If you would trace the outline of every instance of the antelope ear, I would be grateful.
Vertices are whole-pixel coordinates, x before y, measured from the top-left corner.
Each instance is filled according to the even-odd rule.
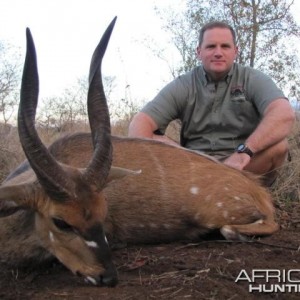
[[[0,204],[0,218],[9,216],[21,210],[28,209],[28,207],[21,206],[17,206],[16,203],[15,203],[11,201],[2,201]]]
[[[34,200],[36,199],[35,194],[36,186],[38,185],[31,183],[24,183],[24,184],[4,186],[0,187],[0,217],[8,216],[14,213],[19,210],[30,208],[35,209],[36,205]]]
[[[114,167],[112,166],[109,173],[106,184],[112,181],[121,179],[126,176],[131,175],[138,175],[142,173],[142,170],[137,170],[137,171],[124,168],[116,167]]]

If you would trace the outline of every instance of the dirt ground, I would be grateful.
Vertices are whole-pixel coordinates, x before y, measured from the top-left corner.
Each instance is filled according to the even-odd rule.
[[[115,288],[97,287],[85,283],[82,278],[77,277],[70,272],[57,262],[42,266],[35,266],[25,269],[13,269],[4,265],[0,265],[0,299],[90,299],[120,299],[124,300],[135,299],[256,299],[300,299],[300,292],[284,292],[269,293],[249,292],[249,284],[246,280],[235,282],[242,269],[250,276],[253,269],[295,270],[299,268],[300,224],[300,206],[298,202],[284,207],[277,205],[278,219],[281,225],[281,230],[272,236],[247,242],[228,242],[217,237],[213,240],[206,240],[194,243],[184,241],[170,244],[132,246],[114,251],[114,258],[119,274],[119,283]],[[293,272],[293,280],[300,280],[300,272]],[[266,283],[263,278],[260,283]]]

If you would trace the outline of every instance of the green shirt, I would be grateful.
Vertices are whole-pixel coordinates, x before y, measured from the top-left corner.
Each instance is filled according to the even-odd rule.
[[[243,143],[252,132],[254,131],[261,119],[265,109],[274,100],[280,98],[285,98],[284,94],[275,84],[271,78],[259,71],[252,68],[243,66],[235,63],[229,73],[224,80],[214,82],[209,80],[202,66],[198,66],[191,71],[175,79],[161,90],[157,96],[142,109],[142,111],[152,117],[157,124],[161,132],[164,132],[169,123],[175,119],[180,119],[182,123],[181,134],[181,145],[190,149],[203,151],[212,154],[215,152],[232,151],[236,148],[238,144]]]

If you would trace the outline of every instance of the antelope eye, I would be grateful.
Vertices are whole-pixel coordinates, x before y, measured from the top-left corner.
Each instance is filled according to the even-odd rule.
[[[67,223],[63,220],[58,218],[52,218],[52,220],[55,225],[59,230],[64,231],[73,231],[73,227]]]

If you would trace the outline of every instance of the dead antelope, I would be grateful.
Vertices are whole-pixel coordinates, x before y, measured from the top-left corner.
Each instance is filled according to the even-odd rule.
[[[29,32],[27,32],[28,47],[23,76],[18,122],[20,140],[28,160],[20,165],[6,180],[0,188],[0,197],[2,205],[0,212],[0,254],[1,260],[15,264],[31,261],[43,261],[54,256],[73,272],[96,284],[115,285],[117,281],[117,274],[106,239],[105,234],[111,244],[116,241],[124,243],[155,243],[186,239],[196,239],[212,231],[219,230],[226,239],[240,239],[244,236],[267,235],[276,231],[278,226],[274,220],[274,210],[269,192],[249,175],[231,168],[188,150],[164,144],[153,140],[111,137],[109,115],[101,79],[101,63],[115,20],[108,28],[95,51],[92,59],[89,78],[88,109],[91,133],[78,133],[59,139],[47,149],[40,140],[34,126],[35,113],[38,95],[38,79],[34,46]]]

